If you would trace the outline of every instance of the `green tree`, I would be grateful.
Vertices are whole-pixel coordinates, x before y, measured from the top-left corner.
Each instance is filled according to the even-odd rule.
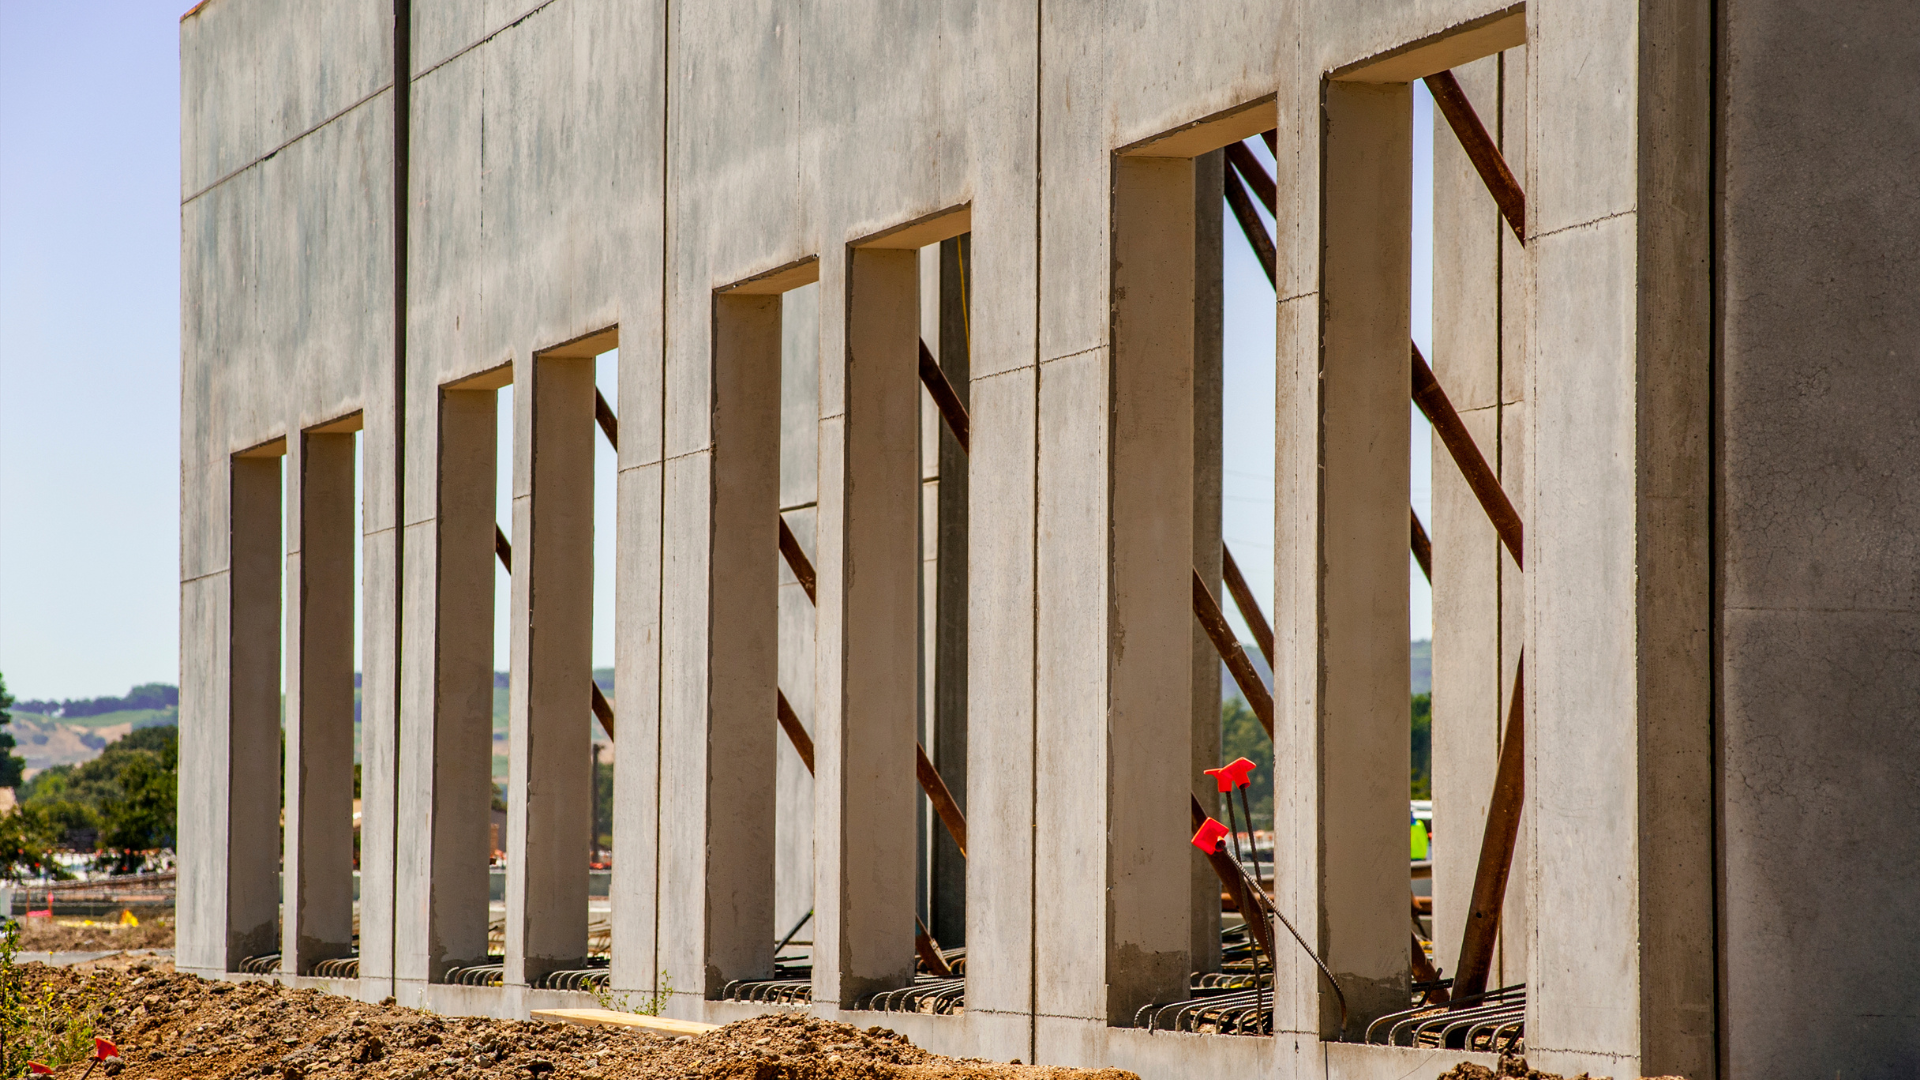
[[[1222,704],[1222,764],[1244,757],[1255,763],[1256,769],[1251,775],[1251,786],[1248,792],[1256,830],[1272,829],[1273,822],[1274,775],[1272,742],[1255,714],[1240,696],[1236,695]]]
[[[24,769],[24,759],[11,752],[16,743],[14,736],[6,731],[0,730],[0,787],[14,788],[22,784]],[[10,709],[15,699],[7,692],[4,675],[0,673],[0,729],[10,726],[12,719]]]
[[[52,858],[50,851],[58,839],[58,834],[44,811],[34,806],[22,805],[9,814],[0,817],[0,878],[16,880],[28,877],[52,876],[64,878],[72,876]]]
[[[107,747],[97,759],[77,766],[59,766],[43,771],[22,789],[22,806],[35,808],[61,842],[94,850],[105,847],[101,863],[124,873],[140,868],[146,851],[172,846],[175,833],[178,750],[177,727],[164,726],[138,729]]]
[[[1432,798],[1431,723],[1431,693],[1421,693],[1411,697],[1411,735],[1410,798],[1423,800]]]

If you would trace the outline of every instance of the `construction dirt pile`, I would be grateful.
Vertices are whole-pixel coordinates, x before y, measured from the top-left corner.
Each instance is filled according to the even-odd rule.
[[[65,1046],[57,1076],[77,1079],[86,1068],[84,1025],[119,1045],[120,1067],[101,1071],[120,1079],[221,1077],[302,1080],[336,1077],[360,1080],[479,1080],[489,1078],[620,1080],[936,1080],[1138,1080],[1130,1073],[999,1064],[934,1056],[885,1028],[860,1029],[794,1012],[740,1021],[701,1036],[673,1036],[618,1029],[452,1017],[264,983],[209,982],[142,961],[105,961],[65,969],[29,963],[15,969],[31,989],[52,990],[46,1024],[65,1030],[35,1032],[34,1041],[50,1053],[57,1041]]]
[[[171,917],[143,917],[137,925],[122,925],[113,921],[88,922],[83,920],[28,917],[19,920],[21,928],[19,947],[22,951],[53,952],[88,952],[135,949],[171,949],[174,945],[174,923]]]
[[[1457,1064],[1440,1076],[1437,1080],[1591,1080],[1584,1072],[1573,1078],[1565,1078],[1559,1075],[1532,1069],[1524,1058],[1516,1055],[1503,1055],[1496,1070],[1476,1064],[1465,1062]],[[1684,1080],[1678,1077],[1652,1077],[1644,1080]]]

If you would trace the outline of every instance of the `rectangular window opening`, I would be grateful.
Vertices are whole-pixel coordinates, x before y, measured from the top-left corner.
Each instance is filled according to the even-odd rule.
[[[356,899],[358,877],[359,631],[362,518],[357,415],[301,432],[289,460],[287,581],[289,602],[286,692],[286,782],[283,869],[286,897],[282,923],[281,972],[297,976],[349,979],[358,975]]]
[[[966,967],[966,859],[961,840],[966,836],[968,565],[968,459],[971,434],[969,382],[972,249],[970,232],[919,249],[921,372],[921,577],[919,753],[927,762],[919,772],[921,796],[917,801],[918,848],[916,977],[949,982],[964,978]],[[919,997],[939,998],[938,1011],[952,1011],[964,1005],[964,987],[949,986],[900,1001],[901,1008],[919,1009]]]
[[[284,438],[230,458],[230,608],[228,648],[228,762],[225,819],[227,830],[225,968],[230,971],[271,975],[281,968],[285,876],[282,867],[286,794],[286,723],[283,657],[287,655],[285,610],[289,593],[285,576],[286,442]]]

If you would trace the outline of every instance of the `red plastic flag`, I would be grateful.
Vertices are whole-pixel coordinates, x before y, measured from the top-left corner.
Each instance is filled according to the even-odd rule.
[[[107,1039],[96,1037],[94,1059],[102,1061],[111,1058],[120,1056],[120,1052],[117,1046]]]
[[[1217,849],[1228,832],[1228,827],[1209,816],[1191,840],[1194,846],[1206,854],[1213,854]]]
[[[51,1075],[55,1070],[37,1061],[28,1061],[28,1070],[30,1074],[38,1075],[42,1074]]]
[[[1221,771],[1230,775],[1235,788],[1248,786],[1250,782],[1250,776],[1258,767],[1248,759],[1241,757],[1223,767]]]

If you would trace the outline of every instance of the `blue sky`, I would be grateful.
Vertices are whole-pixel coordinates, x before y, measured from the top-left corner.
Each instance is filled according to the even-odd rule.
[[[179,215],[177,22],[188,0],[63,3],[0,0],[0,668],[17,697],[118,695],[140,681],[176,681],[178,666],[178,379]]]
[[[142,681],[177,682],[179,213],[178,18],[191,0],[95,0],[82,4],[0,0],[0,669],[16,697],[53,698],[117,694]],[[1226,459],[1224,532],[1258,595],[1271,596],[1273,292],[1226,214]],[[1413,335],[1430,354],[1431,118],[1425,88],[1416,88]],[[1427,518],[1428,439],[1423,421],[1409,410],[1414,430],[1414,504]],[[595,664],[612,662],[611,586],[596,599]],[[1431,599],[1417,571],[1411,571],[1412,637],[1430,636]],[[603,499],[602,532],[610,532],[612,499]]]

